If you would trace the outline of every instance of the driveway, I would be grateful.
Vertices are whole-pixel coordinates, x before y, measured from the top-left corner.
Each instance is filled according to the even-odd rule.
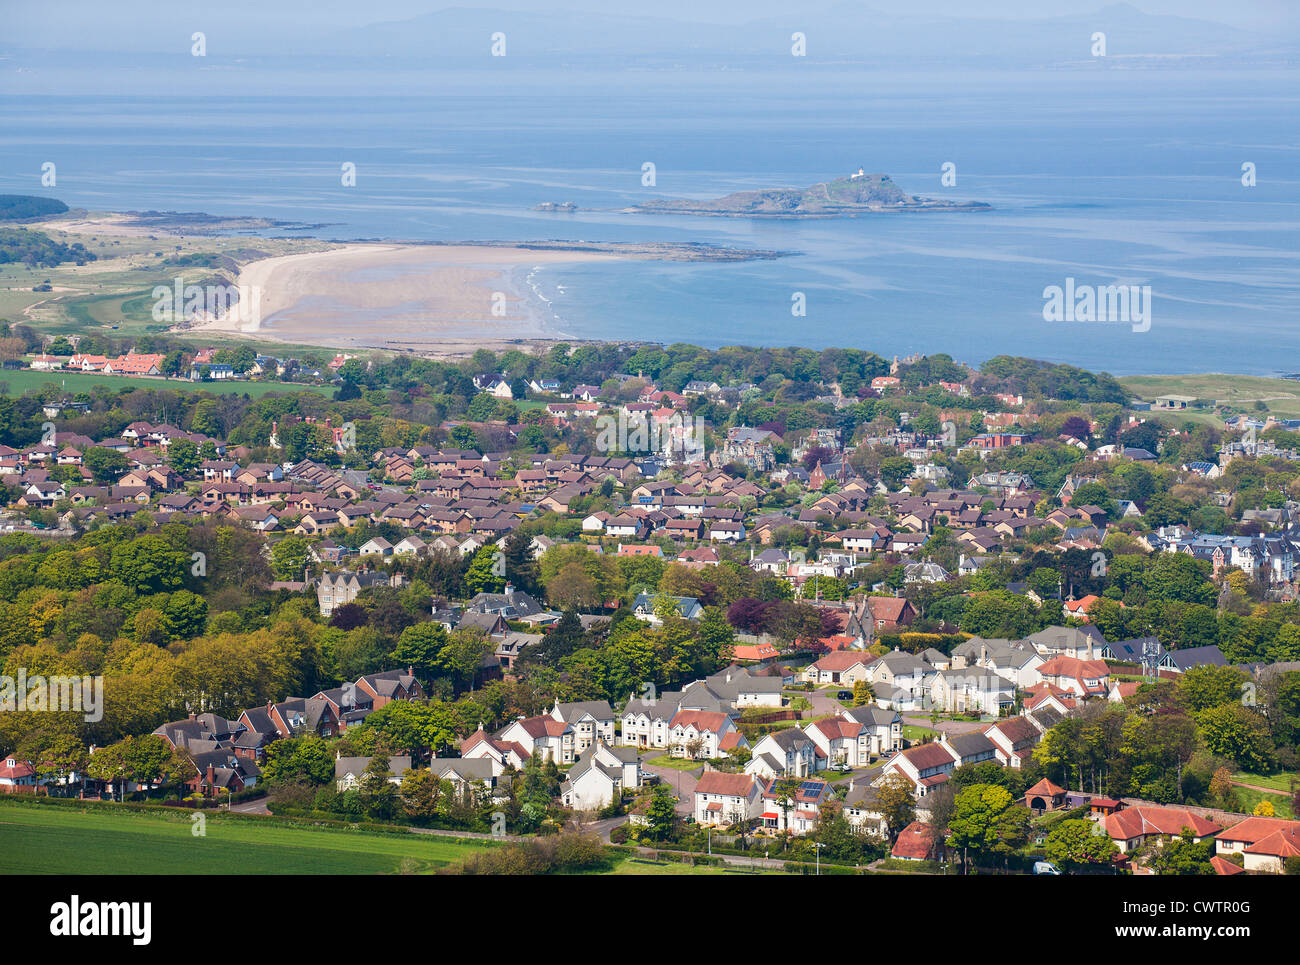
[[[810,692],[798,691],[786,691],[784,695],[790,699],[801,697],[809,701],[810,709],[803,714],[802,721],[837,714],[844,706],[851,706],[851,701],[842,703],[835,699],[835,694],[841,689],[852,689],[846,688],[832,687],[828,689],[816,690]]]
[[[690,771],[685,771],[672,767],[643,763],[643,769],[657,775],[674,793],[678,799],[675,809],[679,815],[692,815],[694,811],[694,794],[695,788],[703,772],[703,765]]]

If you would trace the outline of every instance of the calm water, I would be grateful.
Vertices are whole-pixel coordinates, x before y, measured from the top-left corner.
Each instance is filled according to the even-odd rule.
[[[419,96],[380,94],[361,75],[329,77],[329,96],[298,96],[310,81],[265,70],[220,83],[153,84],[169,94],[26,95],[15,85],[0,90],[0,191],[47,194],[92,209],[197,210],[331,224],[321,238],[675,240],[773,248],[796,253],[778,261],[727,265],[639,263],[546,267],[529,276],[558,334],[674,342],[861,347],[887,355],[943,351],[973,363],[998,353],[1023,354],[1117,373],[1211,371],[1275,374],[1300,370],[1300,114],[1295,73],[1144,71],[993,73],[955,76],[860,72],[479,72],[476,76],[419,74]],[[805,185],[859,168],[887,172],[911,194],[990,202],[995,211],[789,222],[628,215],[609,210],[550,215],[528,210],[542,200],[613,209],[653,197],[710,197],[746,188]],[[1044,323],[1042,290],[1069,277],[1081,285],[1150,285],[1154,304],[1149,332],[1120,323]],[[39,187],[40,165],[58,163],[58,187]],[[357,186],[339,185],[343,161],[357,164]],[[1242,187],[1241,165],[1256,164],[1258,186]],[[940,185],[942,163],[956,164],[957,185]],[[807,317],[790,314],[794,291],[806,295]],[[640,167],[655,163],[658,184],[643,188]]]

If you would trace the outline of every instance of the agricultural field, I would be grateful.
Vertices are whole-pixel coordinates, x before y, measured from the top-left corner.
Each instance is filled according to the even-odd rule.
[[[204,836],[193,835],[190,812],[156,814],[124,809],[118,812],[0,802],[0,874],[360,874],[430,873],[489,845],[481,841],[417,834],[383,834],[283,826],[269,820],[229,818],[208,812]]]

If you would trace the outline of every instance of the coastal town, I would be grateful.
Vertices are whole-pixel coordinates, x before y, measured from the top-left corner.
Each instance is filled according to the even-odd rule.
[[[1126,398],[1110,377],[1001,357],[975,370],[942,356],[887,360],[862,352],[721,354],[558,346],[545,356],[482,353],[457,365],[341,354],[315,364],[213,349],[27,356],[51,381],[3,408],[0,648],[7,674],[103,677],[103,719],[0,713],[0,790],[21,799],[174,807],[440,830],[505,844],[459,867],[552,839],[575,842],[578,866],[691,863],[801,872],[1288,875],[1300,871],[1296,776],[1300,735],[1300,530],[1296,523],[1300,422],[1215,405],[1214,421],[1178,421],[1210,406],[1192,397]],[[60,370],[133,376],[140,386],[64,394]],[[233,379],[282,389],[256,399],[212,394],[205,385]]]

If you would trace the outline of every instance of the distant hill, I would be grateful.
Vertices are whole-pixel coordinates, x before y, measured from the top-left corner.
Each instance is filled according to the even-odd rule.
[[[738,192],[713,200],[659,200],[641,203],[629,210],[650,213],[683,213],[730,217],[831,217],[866,212],[917,210],[964,210],[987,209],[989,205],[978,202],[954,202],[929,199],[908,195],[885,174],[868,174],[860,170],[858,174],[818,183],[804,189],[774,189]]]
[[[16,221],[62,214],[69,210],[67,205],[55,199],[23,195],[0,195],[0,221]]]

